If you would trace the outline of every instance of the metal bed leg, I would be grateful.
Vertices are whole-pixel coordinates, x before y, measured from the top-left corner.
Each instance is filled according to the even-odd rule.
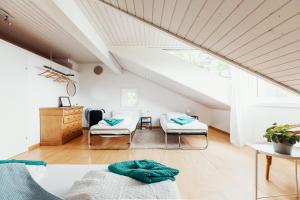
[[[129,136],[129,144],[131,144],[132,140],[132,133],[130,133]]]
[[[91,134],[90,136],[91,132],[89,129],[88,134],[88,143],[89,147],[91,143]]]
[[[125,150],[130,148],[132,140],[134,133],[137,130],[135,130],[132,132],[131,133],[129,129],[123,129],[127,131],[128,131],[129,135],[129,144],[128,148],[124,148],[120,149],[121,148],[108,149],[111,150]],[[91,143],[92,135],[91,130],[92,132],[91,128],[88,132],[88,146],[90,150],[91,148]],[[115,134],[111,134],[107,133],[105,134],[96,134],[99,135],[101,137],[102,135],[107,136],[111,136],[115,137],[117,135]],[[117,134],[120,136],[128,136],[127,132],[126,134]],[[97,150],[103,149],[101,150],[106,150],[106,148],[97,148]],[[93,130],[97,131],[97,130],[101,131],[103,129],[93,129]],[[119,129],[110,129],[111,131],[116,130],[121,130]]]
[[[179,133],[178,140],[179,149],[181,149],[181,135]]]
[[[168,140],[167,136],[167,133],[165,133],[165,149],[168,149],[167,138]]]
[[[128,148],[129,150],[131,145],[132,139],[132,133],[130,133],[129,136],[129,141]]]
[[[205,142],[206,142],[205,146],[201,147],[186,147],[186,148],[181,146],[181,140],[179,135],[179,149],[184,150],[204,150],[208,148],[208,136],[207,135],[203,135],[201,136],[205,136]]]
[[[297,158],[295,161],[295,172],[296,180],[296,184],[297,198],[299,197],[299,193],[298,184],[298,176],[297,163]]]

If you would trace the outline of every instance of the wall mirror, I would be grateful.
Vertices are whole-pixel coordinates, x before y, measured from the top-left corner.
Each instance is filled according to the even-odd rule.
[[[75,82],[71,81],[70,80],[67,84],[66,88],[67,92],[67,94],[71,97],[75,96],[76,92],[76,87]]]

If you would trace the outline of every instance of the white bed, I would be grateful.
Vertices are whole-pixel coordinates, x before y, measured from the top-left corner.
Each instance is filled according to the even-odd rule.
[[[167,149],[167,146],[168,134],[174,134],[178,135],[179,139],[179,148],[182,149],[206,149],[208,146],[207,136],[208,132],[208,126],[205,124],[197,120],[195,120],[192,122],[184,125],[180,125],[170,120],[173,117],[183,116],[186,114],[171,112],[173,113],[168,113],[161,115],[160,120],[160,124],[165,134],[165,145]],[[206,141],[206,145],[204,147],[196,148],[185,148],[181,147],[181,135],[200,135],[205,136]]]
[[[139,117],[137,113],[136,112],[128,111],[123,111],[119,112],[114,112],[111,117],[121,118],[125,120],[114,126],[110,126],[106,124],[101,121],[97,124],[92,126],[89,131],[88,134],[88,144],[91,145],[91,137],[94,135],[98,135],[104,137],[116,137],[120,136],[129,135],[129,147],[132,140],[133,135],[139,122]]]
[[[67,165],[59,164],[57,165],[48,165],[47,167],[41,166],[27,166],[30,173],[37,183],[39,183],[44,189],[53,194],[57,196],[62,198],[66,197],[69,193],[72,186],[74,182],[79,180],[88,172],[93,170],[94,171],[107,172],[107,165]],[[132,185],[128,185],[127,190],[135,189],[139,189],[147,190],[149,194],[155,188],[160,193],[165,193],[162,195],[168,195],[169,199],[179,199],[180,197],[178,189],[176,182],[170,181],[166,181],[147,185],[137,181],[133,180]],[[109,191],[98,191],[107,195],[109,196],[112,190]],[[168,189],[169,193],[162,191]],[[157,199],[157,197],[153,195],[153,199]]]

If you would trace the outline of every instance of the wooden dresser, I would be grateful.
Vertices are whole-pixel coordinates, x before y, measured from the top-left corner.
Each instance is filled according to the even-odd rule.
[[[83,107],[61,107],[63,108],[56,107],[51,108],[40,108],[40,145],[60,145],[65,143],[81,135],[82,133],[82,125]]]

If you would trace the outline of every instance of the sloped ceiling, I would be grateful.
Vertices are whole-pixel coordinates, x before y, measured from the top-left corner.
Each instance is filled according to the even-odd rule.
[[[184,96],[209,108],[219,109],[230,110],[230,79],[222,78],[199,67],[188,63],[161,50],[156,48],[136,47],[129,47],[127,46],[123,47],[119,46],[111,49],[112,52],[126,70],[127,70],[146,79],[156,83],[174,92]],[[207,84],[209,83],[215,83],[213,84]]]
[[[79,63],[91,63],[99,61],[87,48],[78,41],[68,32],[63,27],[59,25],[46,14],[30,0],[0,0],[0,7],[12,15],[13,17],[11,26],[9,26],[3,22],[1,17],[0,26],[0,37],[11,42],[35,52],[49,59],[51,52],[53,58],[70,58]]]
[[[90,22],[94,27],[100,36],[106,41],[107,45],[114,46],[143,46],[153,48],[180,49],[191,49],[190,46],[178,40],[163,32],[152,27],[145,23],[128,16],[128,15],[123,13],[118,10],[111,7],[97,0],[75,0],[81,8],[83,12],[88,18]]]
[[[115,8],[116,11],[109,12],[107,8],[102,14],[109,26],[116,26],[110,19],[115,14],[117,10],[121,11],[176,37],[194,46],[202,49],[247,70],[255,73],[278,84],[296,92],[300,93],[300,0],[104,0],[96,0],[89,4],[94,4],[101,2]],[[125,31],[131,26],[130,31],[143,31],[134,29],[133,25],[123,21],[123,26],[119,26],[120,32]],[[101,13],[101,5],[93,8],[95,13]],[[77,0],[84,3],[84,0]],[[115,28],[111,27],[111,31]]]

